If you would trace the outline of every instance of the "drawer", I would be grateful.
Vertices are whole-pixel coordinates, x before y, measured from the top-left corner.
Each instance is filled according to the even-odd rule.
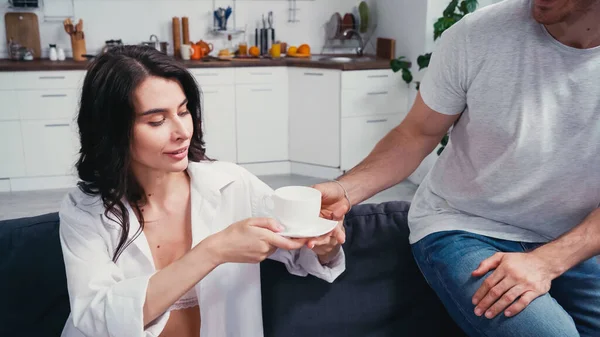
[[[348,170],[354,167],[370,153],[376,145],[386,134],[400,123],[403,117],[397,113],[393,115],[387,115],[372,117],[360,117],[342,118],[341,125],[341,166],[342,170]]]
[[[279,83],[282,85],[287,85],[287,67],[246,67],[242,68],[235,68],[235,76],[236,84],[250,84],[273,83]]]
[[[16,73],[10,72],[0,72],[0,90],[10,90],[15,88],[14,78],[15,74]]]
[[[85,74],[85,71],[41,71],[31,72],[26,71],[15,73],[14,89],[79,89],[82,87]]]
[[[16,96],[16,91],[4,91],[0,90],[0,120],[19,120],[19,110],[20,110],[17,97]]]
[[[77,114],[78,100],[78,90],[70,89],[55,89],[53,90],[34,90],[16,91],[18,101],[19,101],[20,116],[22,120],[41,119],[52,119],[67,118],[71,119]]]
[[[342,72],[342,89],[362,89],[368,91],[374,89],[387,88],[397,86],[405,85],[399,73],[395,73],[390,69],[384,69],[382,70],[373,70],[351,71],[346,71]]]
[[[233,68],[193,68],[189,70],[195,77],[202,91],[204,86],[209,85],[221,85],[234,84],[234,72]]]
[[[237,111],[255,112],[260,113],[265,110],[272,111],[288,111],[288,96],[287,87],[283,87],[275,84],[264,84],[260,85],[244,85],[236,86],[236,107]]]
[[[75,174],[75,165],[79,146],[75,122],[68,119],[53,119],[55,120],[22,121],[21,124],[26,171],[28,176],[44,176],[71,175]]]
[[[408,109],[407,101],[408,87],[390,87],[384,88],[366,90],[362,89],[346,89],[342,90],[341,101],[341,113],[342,117],[377,115],[399,113],[406,114]]]
[[[203,135],[206,146],[206,153],[209,158],[231,162],[235,162],[237,157],[236,144],[236,115],[234,98],[235,94],[234,85],[228,86],[208,86],[204,88],[203,131]]]

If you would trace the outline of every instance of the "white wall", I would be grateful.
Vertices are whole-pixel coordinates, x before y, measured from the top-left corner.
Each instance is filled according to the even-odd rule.
[[[46,8],[36,11],[40,25],[41,42],[44,56],[50,43],[57,43],[69,53],[70,41],[62,26],[63,15],[71,15],[84,20],[84,28],[88,53],[100,52],[105,40],[121,38],[127,44],[135,44],[148,40],[151,34],[156,34],[161,41],[167,41],[172,49],[172,32],[171,23],[174,16],[188,16],[190,24],[190,39],[197,41],[201,39],[213,42],[216,48],[226,46],[227,38],[208,34],[208,30],[212,23],[212,0],[43,0]],[[288,14],[289,2],[285,0],[238,0],[236,4],[237,26],[246,27],[251,31],[245,37],[251,44],[254,40],[253,33],[257,22],[261,20],[262,14],[273,10],[277,38],[292,44],[310,43],[314,52],[320,52],[324,42],[324,30],[325,24],[334,12],[347,13],[360,1],[356,0],[297,0],[298,11],[297,16],[299,23],[288,23]],[[6,0],[0,0],[0,54],[6,58],[6,38],[4,30],[4,13],[15,9],[9,9]],[[216,0],[216,7],[232,5],[232,0]],[[43,13],[54,15],[51,18]],[[241,36],[235,42],[245,38]]]

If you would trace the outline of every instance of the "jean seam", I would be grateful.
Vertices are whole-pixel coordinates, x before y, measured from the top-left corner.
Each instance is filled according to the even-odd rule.
[[[421,253],[426,257],[426,262],[429,266],[429,267],[433,269],[435,275],[438,281],[442,286],[448,295],[448,296],[456,305],[459,311],[465,319],[465,321],[469,323],[473,329],[477,331],[481,336],[490,337],[486,333],[480,330],[475,323],[471,321],[467,314],[462,308],[458,301],[452,296],[452,292],[450,292],[438,271],[437,268],[434,268],[431,262],[430,255],[428,252],[426,254],[423,247],[420,247]]]

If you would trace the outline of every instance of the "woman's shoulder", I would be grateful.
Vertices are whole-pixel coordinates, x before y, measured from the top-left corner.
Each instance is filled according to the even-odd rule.
[[[253,175],[247,170],[238,164],[222,161],[202,161],[200,162],[190,162],[188,166],[188,171],[191,175],[193,180],[197,181],[205,185],[217,186],[219,188],[231,183],[242,183],[248,180]]]
[[[105,211],[105,207],[100,196],[101,195],[92,195],[86,193],[79,188],[75,187],[67,192],[61,203],[59,213],[61,220],[67,218],[82,220],[84,218],[89,219],[100,218]]]

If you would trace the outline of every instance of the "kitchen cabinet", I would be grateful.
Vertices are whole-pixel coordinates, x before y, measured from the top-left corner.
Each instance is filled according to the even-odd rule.
[[[0,156],[1,160],[0,169],[0,178],[22,177],[25,176],[25,169],[24,152],[23,148],[21,130],[19,121],[0,121]]]
[[[58,120],[47,120],[21,121],[21,126],[26,170],[27,176],[53,176],[74,175],[76,174],[74,166],[77,160],[77,154],[79,147],[75,123],[70,120],[60,119]]]
[[[297,68],[290,68],[289,73],[289,144],[290,160],[294,162],[306,163],[330,167],[340,167],[340,89],[341,71],[337,70]]]
[[[352,168],[368,155],[379,140],[402,121],[408,110],[407,98],[408,88],[391,70],[376,70],[342,71],[302,68],[289,69],[290,82],[290,161],[348,170]]]
[[[363,116],[359,117],[343,118],[341,124],[341,150],[342,156],[341,169],[345,171],[351,169],[363,160],[373,149],[380,139],[401,122],[402,118],[401,114],[394,114],[390,115]]]
[[[214,159],[231,162],[236,162],[237,158],[236,139],[235,102],[235,92],[233,84],[229,85],[213,86],[204,86],[202,89],[204,101],[203,114],[203,122],[202,126],[204,139],[206,148],[206,153],[209,158]]]
[[[288,137],[289,133],[288,110],[288,96],[287,69],[282,67],[277,68],[273,67],[265,68],[257,67],[249,69],[242,68],[236,69],[236,97],[237,162],[241,164],[285,161],[289,160]],[[242,84],[237,83],[238,78]]]

